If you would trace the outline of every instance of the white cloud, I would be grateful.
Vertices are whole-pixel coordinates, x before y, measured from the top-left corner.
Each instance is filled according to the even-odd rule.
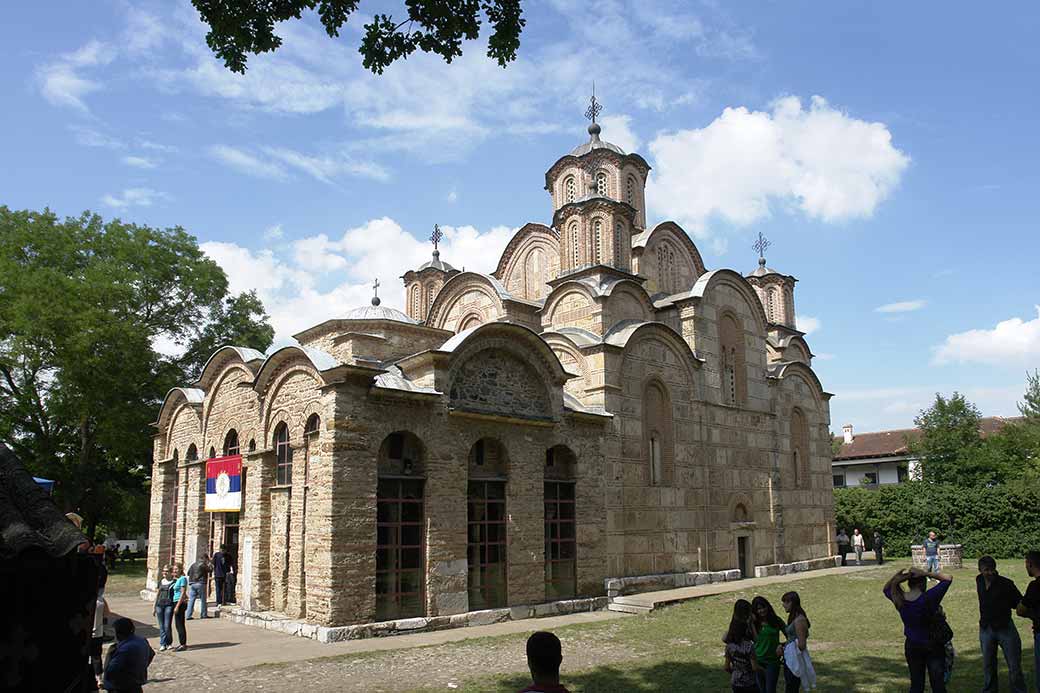
[[[815,317],[803,315],[796,315],[796,323],[797,329],[808,335],[820,329],[821,325],[820,319]]]
[[[137,156],[125,156],[122,160],[124,164],[137,168],[148,169],[155,169],[159,164],[153,159]]]
[[[601,119],[603,138],[617,145],[628,154],[639,151],[641,147],[641,141],[631,128],[632,117],[625,115],[616,115],[614,116],[607,116]]]
[[[269,314],[279,339],[286,339],[294,333],[369,302],[372,294],[371,285],[374,277],[382,281],[380,294],[386,305],[403,309],[404,289],[398,277],[429,259],[431,250],[429,243],[410,234],[391,218],[383,217],[346,230],[338,239],[325,234],[299,239],[278,252],[270,249],[255,251],[230,243],[203,243],[201,248],[226,270],[232,292],[256,290]],[[440,245],[442,258],[459,268],[488,272],[516,229],[498,226],[483,233],[470,226],[441,226],[444,236]]]
[[[123,45],[130,54],[137,55],[148,53],[160,47],[164,41],[165,30],[161,19],[136,7],[127,7],[126,24],[123,34]]]
[[[81,73],[83,69],[106,65],[114,59],[115,51],[111,46],[96,40],[91,40],[76,51],[64,54],[54,61],[37,68],[36,73],[42,96],[53,105],[69,107],[84,113],[89,111],[83,97],[102,88],[101,84],[85,77]]]
[[[76,142],[84,146],[113,149],[120,149],[125,147],[125,144],[120,140],[92,128],[75,125],[68,127],[74,134]]]
[[[390,174],[386,169],[372,162],[358,161],[345,156],[313,156],[283,147],[265,147],[264,151],[271,157],[316,179],[327,184],[333,184],[334,179],[343,175],[365,178],[383,182],[389,180]]]
[[[120,195],[107,194],[102,197],[102,203],[108,206],[113,207],[118,209],[136,206],[144,207],[151,206],[154,202],[165,200],[169,198],[167,194],[150,188],[143,187],[139,188],[130,188],[124,189]]]
[[[824,98],[815,95],[806,109],[796,96],[775,100],[770,111],[749,111],[746,107],[728,108],[707,127],[660,134],[648,145],[657,167],[648,187],[648,205],[667,218],[674,218],[698,235],[706,236],[710,222],[715,218],[736,226],[745,226],[770,216],[775,205],[784,206],[828,223],[870,216],[897,186],[910,158],[892,145],[891,133],[883,123],[862,121],[830,106]]]
[[[1036,306],[1037,318],[1032,320],[1026,320],[1016,317],[999,322],[993,329],[975,329],[947,336],[944,342],[934,349],[933,364],[964,363],[981,363],[995,365],[1002,365],[1012,363],[1036,363],[1040,358],[1040,306]]]
[[[454,188],[450,190],[446,197],[446,201],[452,204],[456,203],[458,199],[458,195],[457,190]]]
[[[165,153],[172,153],[178,151],[177,147],[170,145],[159,143],[146,139],[139,139],[137,143],[139,147]]]
[[[927,305],[927,301],[922,299],[911,300],[891,303],[882,305],[875,308],[875,312],[884,313],[899,313],[910,312],[922,309]]]
[[[280,240],[285,235],[281,224],[274,224],[263,231],[263,238],[267,241]]]
[[[262,160],[254,155],[240,149],[225,145],[214,145],[208,149],[211,157],[223,164],[239,172],[255,177],[280,180],[287,179],[287,173],[280,164]]]

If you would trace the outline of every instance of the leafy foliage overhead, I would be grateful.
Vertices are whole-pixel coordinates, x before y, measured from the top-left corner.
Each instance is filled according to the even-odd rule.
[[[0,437],[36,475],[56,480],[56,500],[66,509],[82,514],[89,532],[100,523],[126,531],[143,531],[148,505],[147,485],[151,458],[152,423],[165,393],[173,386],[193,381],[204,358],[223,342],[265,350],[274,335],[256,295],[229,296],[227,280],[221,268],[202,253],[193,237],[180,228],[158,229],[102,219],[92,213],[60,221],[52,212],[13,211],[0,205]],[[187,353],[181,358],[160,355],[153,346],[159,338],[184,345]]]
[[[404,0],[408,16],[400,22],[388,14],[376,13],[364,27],[364,35],[359,48],[365,68],[379,75],[396,60],[407,57],[417,50],[438,55],[448,62],[462,55],[462,42],[479,38],[482,20],[485,16],[493,30],[488,40],[487,55],[504,67],[515,59],[524,25],[520,0]],[[206,37],[207,44],[231,71],[242,73],[246,71],[247,53],[258,54],[273,51],[281,46],[282,38],[275,33],[275,23],[301,18],[304,11],[316,11],[329,37],[338,37],[340,30],[360,5],[360,0],[191,0],[201,17],[211,27]]]

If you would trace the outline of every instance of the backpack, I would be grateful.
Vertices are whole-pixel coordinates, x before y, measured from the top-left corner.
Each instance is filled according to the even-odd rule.
[[[929,616],[928,623],[929,640],[930,644],[933,648],[944,648],[947,643],[952,641],[954,634],[945,616],[945,613],[940,609],[938,609]]]
[[[164,586],[161,582],[158,589],[158,595],[156,605],[159,607],[167,607],[173,605],[173,587],[174,583],[170,582]]]

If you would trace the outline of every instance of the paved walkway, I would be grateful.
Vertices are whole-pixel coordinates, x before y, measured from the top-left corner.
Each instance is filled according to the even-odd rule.
[[[615,604],[633,607],[633,611],[648,612],[658,608],[683,602],[730,592],[743,591],[762,586],[851,573],[878,567],[864,562],[865,565],[830,568],[783,575],[758,578],[750,578],[733,581],[657,591],[618,597],[613,600]]]
[[[595,611],[552,617],[503,622],[490,625],[323,644],[314,640],[235,623],[227,619],[213,618],[201,620],[197,618],[186,622],[189,650],[170,655],[186,658],[204,667],[221,670],[242,669],[266,663],[284,663],[332,656],[423,647],[471,639],[555,629],[567,625],[613,620],[627,615],[606,611]],[[108,600],[112,611],[135,621],[138,634],[147,638],[154,649],[158,650],[158,631],[150,603],[131,596],[116,596]]]

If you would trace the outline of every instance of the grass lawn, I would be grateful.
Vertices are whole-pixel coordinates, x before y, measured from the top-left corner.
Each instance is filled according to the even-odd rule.
[[[140,558],[131,563],[123,561],[118,561],[115,569],[110,571],[106,585],[106,595],[118,595],[137,594],[145,585],[147,567],[145,558]]]
[[[728,677],[722,669],[723,636],[736,599],[764,595],[781,613],[780,596],[790,588],[799,591],[812,624],[810,647],[822,691],[906,691],[909,682],[903,652],[902,625],[897,613],[880,592],[884,583],[902,564],[895,562],[880,568],[847,575],[798,580],[785,586],[775,585],[756,591],[736,592],[698,600],[659,611],[650,616],[558,629],[564,648],[563,683],[575,692],[658,691],[729,691]],[[950,691],[980,691],[982,674],[978,634],[978,605],[972,568],[955,571],[955,580],[943,604],[955,634],[956,660]],[[466,681],[456,691],[517,691],[529,681],[522,675],[490,675]],[[1032,637],[1029,622],[1016,617],[1023,643],[1023,664],[1029,685],[1033,691]],[[1014,579],[1023,593],[1028,582],[1021,560],[998,561],[1002,574]],[[592,667],[575,670],[567,664],[602,647],[605,652],[624,653],[592,660]],[[524,637],[512,636],[487,640],[496,644],[516,640],[517,652],[522,653]],[[1001,689],[1009,690],[1003,658],[1000,662]]]

